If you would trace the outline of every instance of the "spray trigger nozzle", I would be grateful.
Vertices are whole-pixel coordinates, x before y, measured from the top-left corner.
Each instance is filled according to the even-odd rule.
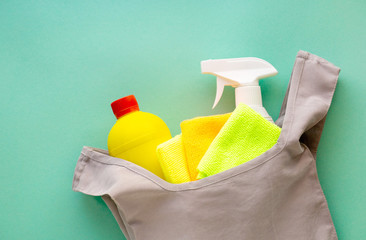
[[[231,86],[237,88],[247,86],[259,86],[258,80],[260,79],[276,75],[278,72],[271,64],[264,60],[259,58],[249,57],[244,58],[239,58],[223,59],[209,60],[201,61],[201,70],[203,74],[211,74],[217,76],[217,89],[216,96],[214,104],[212,108],[214,108],[220,100],[225,86]],[[240,96],[236,96],[237,99]]]

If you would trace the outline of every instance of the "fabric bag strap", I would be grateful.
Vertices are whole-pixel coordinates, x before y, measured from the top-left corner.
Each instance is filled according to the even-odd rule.
[[[287,91],[283,102],[279,117],[276,123],[286,131],[288,145],[300,141],[308,147],[315,157],[321,135],[324,125],[325,119],[331,103],[337,82],[340,69],[325,59],[304,51],[299,51],[297,55]]]

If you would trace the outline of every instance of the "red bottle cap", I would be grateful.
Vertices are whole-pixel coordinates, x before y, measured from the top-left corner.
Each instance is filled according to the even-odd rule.
[[[112,110],[117,119],[128,113],[135,111],[139,111],[139,107],[136,99],[134,95],[131,95],[124,97],[117,100],[111,103]]]

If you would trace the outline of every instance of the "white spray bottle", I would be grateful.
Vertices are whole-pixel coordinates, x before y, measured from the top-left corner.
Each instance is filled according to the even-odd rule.
[[[203,74],[211,74],[217,76],[217,90],[215,102],[212,108],[216,106],[222,95],[225,86],[231,86],[235,88],[236,107],[239,103],[244,103],[273,123],[273,121],[263,106],[262,101],[261,90],[259,84],[259,79],[260,79],[276,75],[278,72],[271,64],[264,60],[257,58],[247,57],[245,58],[240,58],[222,59],[201,61],[201,70]]]

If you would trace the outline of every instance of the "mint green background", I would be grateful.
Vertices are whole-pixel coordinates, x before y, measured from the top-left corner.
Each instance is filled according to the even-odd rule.
[[[74,168],[83,145],[106,148],[107,134],[115,121],[109,105],[114,100],[129,94],[136,94],[142,110],[156,114],[165,120],[174,135],[180,132],[179,121],[196,116],[228,112],[234,108],[234,89],[227,88],[216,110],[211,110],[215,95],[215,77],[200,74],[200,61],[211,58],[260,57],[272,63],[280,72],[277,76],[261,81],[264,105],[274,118],[278,116],[297,51],[303,49],[325,58],[342,68],[333,103],[328,116],[319,150],[317,163],[320,180],[340,239],[366,239],[366,161],[364,152],[366,107],[365,100],[366,81],[365,77],[366,1],[355,1],[282,1],[262,0],[240,1],[104,1],[0,1],[0,115],[1,131],[0,204],[1,210],[0,239],[124,239],[117,224],[102,199],[73,192],[71,188]]]

